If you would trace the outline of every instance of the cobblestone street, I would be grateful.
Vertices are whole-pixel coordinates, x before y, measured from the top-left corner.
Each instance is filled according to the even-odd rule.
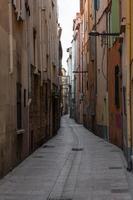
[[[116,147],[95,136],[82,126],[77,124],[66,116],[62,117],[62,123],[58,135],[45,144],[23,162],[3,179],[0,182],[0,200],[60,200],[58,199],[67,200],[131,200],[126,171],[125,169],[126,165],[122,152]]]

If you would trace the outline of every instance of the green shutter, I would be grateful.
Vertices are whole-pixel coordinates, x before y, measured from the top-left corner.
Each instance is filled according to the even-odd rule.
[[[110,18],[110,32],[113,33],[119,33],[120,31],[120,7],[119,0],[112,0],[112,4]],[[111,47],[116,39],[115,35],[114,37],[110,37],[110,46],[111,44],[110,48]]]

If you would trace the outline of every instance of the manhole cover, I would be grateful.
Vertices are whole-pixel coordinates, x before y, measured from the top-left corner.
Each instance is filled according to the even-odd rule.
[[[56,146],[52,145],[44,145],[43,148],[54,148]]]
[[[109,167],[109,169],[113,170],[118,169],[122,169],[122,167]]]
[[[127,189],[112,189],[111,192],[114,193],[128,193],[130,191]]]
[[[72,148],[72,151],[83,151],[83,148]]]

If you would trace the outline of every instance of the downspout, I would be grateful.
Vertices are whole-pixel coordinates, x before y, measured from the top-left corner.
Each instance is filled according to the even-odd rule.
[[[81,66],[82,52],[82,43],[81,30],[82,30],[81,27],[82,27],[80,22],[79,29],[79,42],[78,40],[79,44],[79,76],[78,91],[78,107],[79,113],[79,117],[78,119],[78,114],[77,112],[77,117],[79,124],[81,121],[81,102],[80,98],[81,94],[81,86],[82,88],[81,83],[81,79],[82,81],[81,76],[80,70],[81,72]]]
[[[97,37],[95,37],[95,96],[96,94],[95,99],[97,96]],[[97,31],[97,12],[95,8],[95,23],[94,28],[95,26],[94,31]]]
[[[83,58],[84,54],[83,45],[83,40],[82,43],[82,68],[81,72],[82,70],[81,76],[82,74],[82,90],[81,94],[82,94],[81,98],[82,102],[82,113],[81,111],[82,115],[81,121],[82,125],[83,123],[84,119],[83,121],[84,117],[84,111],[83,113],[84,107],[84,79],[83,75],[84,65],[83,67],[84,63],[84,59],[83,61],[84,57]],[[82,37],[83,37],[83,36],[82,35]]]
[[[107,116],[106,114],[107,124],[107,141],[109,141],[110,140],[109,135],[109,36],[107,36],[107,63],[106,61],[107,65],[107,89],[106,87],[107,92],[107,96],[106,100],[108,101],[106,101],[107,105],[106,107],[107,111],[106,109]],[[110,18],[109,13],[107,13],[106,20],[106,25],[107,31],[109,34],[110,30]]]
[[[95,64],[94,62],[95,68],[95,73],[94,71],[95,75],[95,80],[94,81],[95,85],[94,92],[95,90],[94,96],[95,94],[94,99],[95,99],[94,102],[94,110],[95,114],[93,118],[94,124],[94,131],[96,134],[97,130],[97,113],[96,115],[97,111],[97,37],[95,37]],[[97,12],[95,7],[95,20],[94,31],[97,31]]]
[[[13,72],[13,18],[12,14],[13,16],[12,5],[12,0],[10,0],[8,1],[9,15],[9,47],[10,57],[9,55],[10,62],[9,73],[12,74]]]
[[[39,33],[40,40],[39,38],[40,42],[40,63],[41,77],[41,87],[43,84],[43,57],[42,54],[43,56],[42,50],[43,52],[42,43],[42,17],[43,13],[42,15],[43,10],[42,9],[43,7],[42,0],[40,0],[39,3],[39,27],[40,35]]]
[[[30,110],[32,101],[31,92],[31,78],[32,80],[31,73],[31,61],[30,46],[29,42],[30,38],[29,40],[30,32],[29,28],[30,26],[30,22],[31,24],[30,18],[27,17],[27,12],[26,15],[26,20],[27,18],[26,22],[27,36],[27,49],[28,59],[27,57],[28,61],[28,101],[27,105],[28,119],[28,147],[29,153],[28,151],[29,155],[32,151],[31,146],[31,137],[30,122]]]
[[[127,66],[127,138],[128,154],[128,170],[131,170],[132,168],[131,160],[132,150],[132,140],[131,123],[131,0],[127,1],[127,23],[126,27],[127,37],[127,64],[126,62]]]

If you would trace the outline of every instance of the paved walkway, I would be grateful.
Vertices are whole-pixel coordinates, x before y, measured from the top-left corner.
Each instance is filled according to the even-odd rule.
[[[121,151],[116,147],[95,136],[82,126],[77,124],[66,116],[62,118],[62,125],[58,135],[40,148],[3,179],[0,182],[0,200],[131,200],[125,167],[124,160]]]

